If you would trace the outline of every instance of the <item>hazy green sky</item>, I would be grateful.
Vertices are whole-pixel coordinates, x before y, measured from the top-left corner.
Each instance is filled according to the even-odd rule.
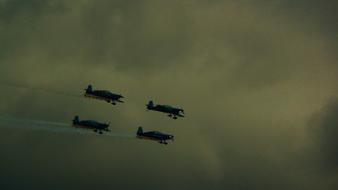
[[[338,89],[337,85],[338,67],[338,1],[292,0],[212,0],[208,1],[196,0],[143,0],[136,1],[116,0],[0,0],[0,84],[1,88],[0,115],[8,115],[20,118],[58,122],[70,122],[74,115],[101,121],[111,121],[112,131],[132,133],[141,125],[147,130],[157,130],[174,134],[176,141],[167,146],[147,141],[54,133],[0,127],[0,189],[161,189],[165,190],[180,189],[250,190],[267,189],[281,190],[318,189],[333,190],[338,188]],[[126,103],[113,106],[102,102],[47,92],[54,91],[80,95],[87,84],[121,93],[126,97]],[[177,105],[185,109],[187,117],[176,121],[170,119],[163,114],[145,111],[145,104],[151,99],[158,103]],[[8,83],[28,87],[20,88],[3,85]]]

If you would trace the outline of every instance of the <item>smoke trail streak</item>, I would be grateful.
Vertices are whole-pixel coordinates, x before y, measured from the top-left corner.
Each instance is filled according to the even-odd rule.
[[[60,91],[49,89],[43,88],[39,88],[26,85],[10,83],[8,82],[0,81],[0,85],[3,86],[14,88],[26,89],[35,91],[39,91],[41,92],[53,94],[66,96],[73,97],[82,97],[82,95],[78,94],[74,94],[66,92]]]
[[[13,117],[5,116],[0,116],[0,127],[15,128],[17,128],[27,130],[27,129],[34,130],[40,130],[57,133],[67,133],[83,135],[96,136],[116,137],[117,138],[133,138],[136,136],[133,134],[124,134],[108,132],[104,132],[103,134],[98,134],[93,131],[84,129],[80,129],[72,128],[70,123],[54,122],[37,120],[21,119]]]

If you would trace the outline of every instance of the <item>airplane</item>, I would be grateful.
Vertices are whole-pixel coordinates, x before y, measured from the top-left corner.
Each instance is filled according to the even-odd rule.
[[[92,85],[88,85],[87,89],[85,89],[85,93],[84,96],[89,98],[93,98],[101,100],[104,100],[108,102],[109,103],[113,103],[111,104],[116,105],[116,102],[121,102],[121,103],[125,102],[119,99],[124,98],[122,95],[113,93],[107,90],[93,90]]]
[[[177,119],[177,116],[182,117],[184,117],[184,110],[179,108],[177,108],[167,105],[154,105],[153,101],[149,101],[147,105],[146,104],[147,110],[147,111],[150,110],[157,111],[165,113],[168,113],[168,116],[174,118],[172,119]]]
[[[167,145],[168,143],[167,144],[166,140],[174,140],[174,136],[172,135],[166,134],[156,131],[143,132],[143,128],[141,127],[139,127],[137,131],[137,138],[144,139],[152,140],[157,141],[161,144],[163,144]]]
[[[98,132],[99,134],[103,134],[102,130],[103,131],[107,131],[105,132],[111,131],[107,128],[109,127],[109,123],[100,123],[96,121],[92,120],[84,120],[80,121],[79,116],[75,116],[72,123],[73,124],[72,126],[76,128],[92,129],[95,131],[93,132]]]

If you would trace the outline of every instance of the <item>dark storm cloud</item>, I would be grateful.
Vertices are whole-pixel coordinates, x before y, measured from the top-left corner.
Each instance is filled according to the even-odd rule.
[[[338,110],[338,100],[336,99],[330,101],[321,111],[321,112],[316,114],[311,121],[310,127],[311,131],[311,134],[314,138],[318,146],[315,148],[319,148],[318,153],[319,151],[323,160],[323,165],[331,170],[338,171],[338,116],[337,118]]]
[[[34,0],[30,1],[10,0],[2,0],[0,6],[0,19],[2,23],[12,23],[14,18],[19,16],[23,18],[24,15],[27,20],[33,20],[45,14],[49,14],[49,12],[61,11],[63,9],[62,8],[58,2],[59,1],[52,1]]]
[[[0,149],[0,186],[6,189],[191,189],[335,189],[338,183],[333,180],[337,173],[312,172],[310,164],[320,165],[326,161],[313,162],[308,160],[322,158],[320,154],[310,155],[303,149],[311,142],[304,132],[309,119],[336,91],[337,70],[332,66],[336,61],[332,46],[333,39],[323,27],[329,25],[331,17],[313,14],[307,19],[317,19],[318,22],[303,22],[302,7],[314,9],[329,6],[311,1],[137,1],[24,1],[0,1],[0,81],[2,100],[0,106],[0,114],[12,115],[21,118],[69,123],[75,114],[85,118],[111,122],[114,132],[135,133],[137,126],[141,125],[147,130],[158,130],[175,134],[175,142],[165,147],[149,142],[142,141],[73,136],[5,129],[1,128]],[[81,94],[88,83],[97,88],[107,88],[126,96],[126,103],[113,107],[103,102],[68,96],[62,94]],[[182,106],[187,112],[187,117],[176,121],[170,120],[164,115],[144,111],[146,102],[151,99],[157,102]],[[320,125],[329,126],[323,120],[336,120],[329,114],[323,114]],[[15,85],[1,86],[1,81]],[[333,133],[334,128],[324,127]]]
[[[336,24],[338,21],[338,2],[334,0],[330,0],[323,2],[319,2],[315,0],[298,0],[296,1],[276,1],[279,7],[280,6],[284,8],[280,10],[286,14],[291,14],[295,20],[302,23],[302,26],[308,30],[306,31],[314,37],[312,38],[316,38],[315,33],[319,31],[323,33],[326,38],[327,46],[331,46],[326,49],[326,51],[335,51],[332,49],[337,49],[338,39],[337,35],[338,33],[338,25]],[[337,62],[334,62],[335,65],[338,66]]]
[[[49,1],[28,1],[22,4],[18,1],[2,3],[3,14],[0,19],[4,20],[2,27],[2,32],[7,35],[2,35],[2,41],[8,42],[4,44],[16,52],[20,51],[25,56],[28,54],[38,54],[40,57],[33,59],[40,62],[56,60],[65,64],[75,61],[85,64],[104,64],[123,69],[127,69],[144,67],[157,69],[182,58],[189,43],[189,21],[184,9],[180,7],[180,3],[176,5],[172,3],[165,3],[165,4],[154,2],[150,5],[147,3],[119,1],[101,1],[97,2],[91,1],[58,1],[50,3]],[[3,49],[2,52],[3,56],[11,56],[12,51]]]
[[[338,7],[338,2],[333,0],[329,0],[324,2],[319,2],[315,0],[299,0],[297,1],[281,1],[281,4],[284,4],[286,8],[292,9],[294,11],[291,13],[299,16],[301,17],[297,19],[302,19],[306,23],[315,22],[319,25],[320,29],[321,29],[329,33],[336,35],[338,28],[336,24],[337,22],[338,15],[337,11]]]

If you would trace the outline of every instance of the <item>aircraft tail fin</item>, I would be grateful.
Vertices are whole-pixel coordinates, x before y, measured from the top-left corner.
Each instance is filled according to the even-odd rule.
[[[73,120],[73,122],[74,124],[79,123],[79,116],[76,115]]]
[[[146,106],[147,106],[147,109],[150,109],[154,107],[154,104],[152,100],[150,100]]]
[[[139,135],[143,134],[143,128],[140,126],[137,131],[137,135]]]
[[[87,89],[85,89],[87,93],[93,92],[92,91],[92,85],[88,85]]]

